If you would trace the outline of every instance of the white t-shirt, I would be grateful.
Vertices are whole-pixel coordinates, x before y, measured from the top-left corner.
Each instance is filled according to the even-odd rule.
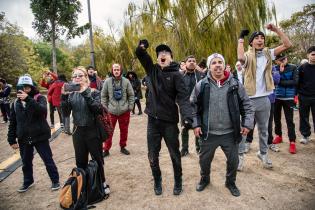
[[[236,70],[237,72],[237,77],[240,83],[243,84],[243,71],[240,71]]]
[[[255,98],[265,96],[267,96],[274,92],[272,91],[274,90],[268,91],[266,91],[266,83],[264,71],[267,63],[267,59],[263,53],[261,50],[261,53],[257,55],[256,60],[256,91],[255,95],[248,97],[251,98]],[[272,60],[275,60],[274,49],[269,49],[271,56]]]

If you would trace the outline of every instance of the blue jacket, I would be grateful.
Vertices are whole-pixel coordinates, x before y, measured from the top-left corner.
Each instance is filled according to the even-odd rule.
[[[294,98],[294,97],[296,94],[297,86],[299,78],[299,76],[296,65],[288,64],[286,66],[285,64],[284,71],[282,72],[280,72],[280,66],[278,65],[276,66],[276,70],[279,71],[280,75],[280,81],[277,87],[275,92],[276,94],[276,98]]]
[[[280,75],[278,71],[276,69],[274,65],[272,68],[272,75],[275,87],[279,84],[280,80]],[[271,103],[275,103],[275,97],[276,99],[275,90],[273,90],[273,93],[272,93],[268,96]]]

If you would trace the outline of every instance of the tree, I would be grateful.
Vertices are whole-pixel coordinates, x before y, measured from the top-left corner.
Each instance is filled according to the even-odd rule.
[[[78,15],[81,11],[81,4],[79,0],[66,0],[68,1],[60,0],[31,0],[31,8],[34,15],[35,19],[32,24],[37,33],[44,38],[44,40],[52,43],[52,65],[54,72],[57,72],[56,51],[56,40],[58,39],[67,32],[67,38],[74,38],[75,36],[83,34],[86,28],[90,27],[88,24],[79,27],[77,23]]]
[[[315,4],[311,4],[303,7],[303,11],[297,12],[292,14],[290,18],[291,19],[280,21],[280,25],[293,43],[294,49],[291,56],[294,57],[298,58],[300,60],[306,57],[306,52],[309,47],[315,43]]]

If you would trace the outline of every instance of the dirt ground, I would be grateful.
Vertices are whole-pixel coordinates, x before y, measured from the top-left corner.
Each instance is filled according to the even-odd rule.
[[[312,141],[306,145],[301,145],[297,140],[297,154],[291,155],[288,151],[289,143],[285,132],[284,141],[280,146],[281,151],[278,153],[270,152],[270,156],[273,161],[274,166],[273,170],[264,169],[256,155],[258,149],[257,130],[255,134],[255,139],[250,152],[246,155],[244,171],[237,174],[237,185],[241,192],[241,196],[236,198],[224,187],[226,164],[226,160],[222,151],[218,149],[212,164],[211,184],[202,192],[196,192],[195,187],[200,178],[198,158],[194,147],[192,130],[190,134],[190,155],[182,158],[183,174],[183,193],[179,196],[172,195],[173,183],[173,172],[170,158],[166,147],[163,142],[160,157],[160,162],[163,179],[163,196],[155,196],[153,190],[153,182],[147,156],[146,131],[147,115],[132,115],[129,130],[128,147],[132,155],[128,156],[120,155],[118,140],[120,130],[116,127],[111,154],[105,161],[106,178],[111,188],[110,198],[96,205],[96,209],[112,209],[116,210],[125,209],[258,209],[315,209],[315,137],[312,133]],[[16,191],[22,183],[22,172],[20,167],[5,180],[0,183],[0,209],[18,210],[22,209],[37,210],[48,209],[52,210],[60,209],[58,201],[58,192],[51,192],[50,187],[51,183],[44,165],[36,154],[33,163],[35,184],[28,192],[20,194]],[[64,182],[71,170],[75,166],[74,153],[71,136],[62,134],[51,143],[54,156],[60,175],[60,181]],[[2,161],[12,155],[13,151],[7,146],[6,137],[7,129],[5,125],[0,125],[0,160]],[[298,131],[298,112],[295,112],[296,131]],[[297,132],[299,140],[301,135]]]

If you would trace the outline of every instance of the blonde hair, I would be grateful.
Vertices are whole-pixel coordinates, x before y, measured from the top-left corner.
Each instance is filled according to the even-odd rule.
[[[87,81],[88,85],[90,85],[90,82],[86,68],[82,66],[78,66],[74,68],[72,72],[73,75],[76,70],[77,70],[81,71],[84,75]]]

